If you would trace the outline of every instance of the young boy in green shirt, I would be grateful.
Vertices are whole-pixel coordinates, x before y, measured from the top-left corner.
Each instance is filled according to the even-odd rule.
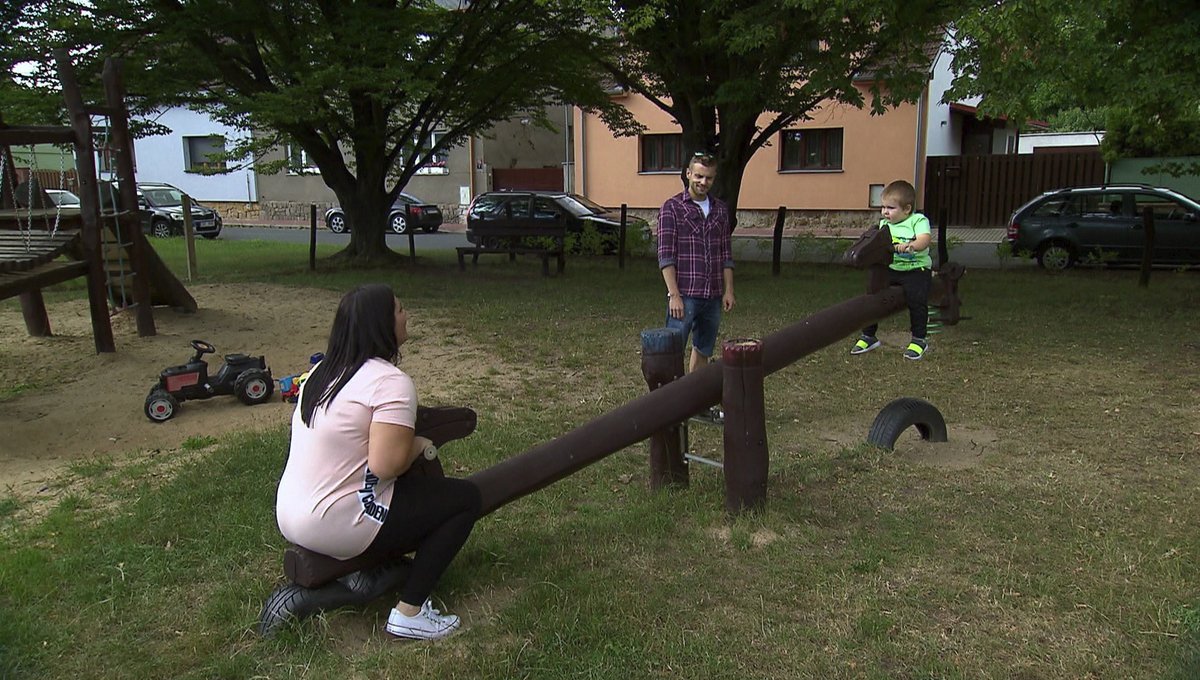
[[[904,358],[911,360],[921,360],[927,350],[928,299],[932,278],[932,261],[929,251],[932,236],[928,219],[922,214],[913,212],[916,195],[914,186],[906,181],[898,180],[887,185],[882,194],[880,229],[886,224],[889,228],[894,252],[893,261],[889,268],[889,283],[902,285],[909,310],[912,339],[904,351]],[[865,327],[861,336],[850,350],[851,355],[865,354],[882,346],[876,335],[878,323]]]

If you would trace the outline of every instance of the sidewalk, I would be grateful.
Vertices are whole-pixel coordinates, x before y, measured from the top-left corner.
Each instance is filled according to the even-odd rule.
[[[949,227],[947,231],[948,240],[952,242],[994,244],[1000,244],[1006,237],[1006,228],[987,228]],[[228,219],[224,221],[224,227],[244,227],[298,229],[307,229],[311,226],[308,221],[294,220],[270,220]],[[785,229],[783,238],[788,239],[808,236],[824,239],[832,239],[839,238],[855,240],[861,235],[862,231],[836,230],[829,229],[807,231],[796,229]],[[751,228],[747,227],[736,229],[734,236],[752,238],[773,238],[773,228]],[[465,233],[465,224],[450,222],[441,224],[440,233]],[[322,221],[318,221],[317,229],[327,230]],[[933,239],[937,241],[937,234],[935,230]]]

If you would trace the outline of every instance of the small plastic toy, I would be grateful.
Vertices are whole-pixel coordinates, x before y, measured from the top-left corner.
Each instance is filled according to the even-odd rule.
[[[310,355],[310,369],[301,374],[295,374],[286,376],[280,379],[280,394],[283,401],[290,403],[297,403],[300,388],[307,378],[313,367],[325,357],[321,351]]]
[[[165,368],[160,374],[159,381],[153,385],[146,399],[144,410],[150,420],[157,423],[164,422],[175,416],[181,401],[203,399],[221,395],[234,395],[245,404],[252,405],[267,402],[274,390],[274,381],[264,356],[253,357],[243,354],[229,354],[224,356],[224,363],[210,381],[207,362],[202,358],[204,354],[215,353],[215,347],[206,341],[192,340],[191,345],[195,352],[187,364]]]

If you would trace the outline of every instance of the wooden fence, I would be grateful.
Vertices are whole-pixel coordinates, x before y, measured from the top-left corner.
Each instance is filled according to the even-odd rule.
[[[1045,154],[993,155],[928,157],[926,167],[924,213],[935,220],[944,213],[948,226],[987,227],[1005,226],[1012,212],[1029,200],[1046,191],[1071,186],[1098,185],[1104,181],[1105,164],[1098,151]]]

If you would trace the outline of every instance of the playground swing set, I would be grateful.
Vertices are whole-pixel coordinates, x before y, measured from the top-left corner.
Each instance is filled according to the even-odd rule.
[[[718,423],[723,429],[726,508],[731,513],[763,509],[767,495],[768,460],[763,383],[765,376],[833,343],[840,342],[863,327],[907,308],[902,288],[888,285],[886,269],[892,258],[891,235],[886,227],[868,230],[845,254],[844,264],[868,270],[867,293],[818,312],[762,339],[731,340],[723,344],[722,359],[684,375],[682,336],[667,328],[642,332],[642,370],[650,392],[549,441],[467,477],[481,491],[483,515],[564,478],[630,445],[650,439],[650,488],[687,486],[689,473],[684,431],[686,423],[720,403],[724,414]],[[340,560],[292,545],[283,552],[284,583],[277,586],[261,608],[258,630],[269,637],[286,625],[325,610],[365,604],[399,588],[409,575],[410,563],[404,559],[384,562],[362,557]],[[885,405],[872,424],[866,441],[891,451],[900,435],[912,426],[926,441],[947,442],[946,423],[937,408],[924,400],[903,396]],[[415,430],[439,447],[473,433],[477,414],[465,407],[418,408]],[[932,294],[942,325],[955,325],[959,319],[958,283],[966,269],[945,259],[944,253],[936,270]],[[441,460],[420,458],[408,474],[443,475]]]
[[[5,124],[0,112],[0,300],[19,296],[27,333],[38,338],[52,335],[42,290],[79,277],[86,278],[93,339],[97,353],[116,351],[110,315],[127,309],[135,312],[138,336],[156,335],[152,305],[164,304],[189,313],[198,309],[195,300],[150,247],[142,233],[137,208],[133,141],[129,132],[119,60],[105,61],[102,77],[105,101],[101,106],[85,104],[66,50],[56,50],[54,55],[70,126],[13,126]],[[46,143],[70,150],[74,157],[80,206],[63,206],[52,200],[41,183],[46,175],[37,166],[35,147]],[[98,152],[114,164],[117,183],[99,181],[96,161]],[[27,147],[30,165],[19,182],[13,149]],[[60,153],[59,186],[50,188],[66,189],[66,164]]]

